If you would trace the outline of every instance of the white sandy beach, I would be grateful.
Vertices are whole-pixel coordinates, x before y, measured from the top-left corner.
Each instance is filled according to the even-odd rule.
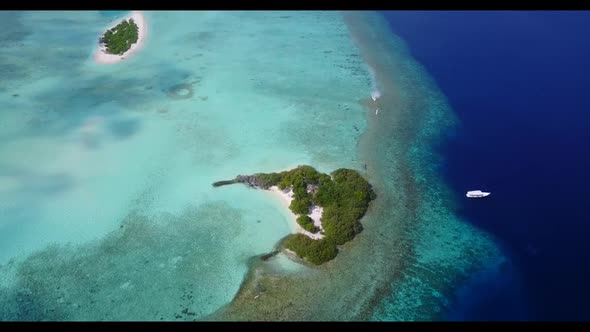
[[[304,234],[313,239],[322,239],[325,235],[321,234],[323,228],[321,222],[321,217],[324,209],[318,206],[312,205],[310,209],[310,213],[308,215],[313,221],[315,226],[320,228],[320,232],[314,234],[303,229],[296,221],[297,216],[289,209],[289,213],[292,215],[291,222],[291,228],[297,232]],[[269,187],[269,191],[281,199],[281,200],[285,205],[288,208],[291,203],[293,199],[293,193],[292,189],[281,190],[276,186]]]
[[[147,23],[145,17],[141,11],[133,11],[129,16],[125,17],[124,20],[133,19],[138,27],[138,39],[137,43],[131,45],[130,49],[125,52],[121,55],[113,54],[107,54],[105,46],[101,44],[96,51],[95,56],[95,62],[102,64],[114,64],[119,62],[131,56],[135,53],[140,50],[143,45],[147,36]],[[123,19],[116,22],[116,23],[107,29],[106,28],[103,32],[114,27],[122,21]]]

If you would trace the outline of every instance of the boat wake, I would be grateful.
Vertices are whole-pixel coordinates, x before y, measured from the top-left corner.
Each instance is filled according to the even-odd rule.
[[[374,68],[369,65],[367,65],[368,69],[369,74],[370,72],[371,82],[371,97],[373,101],[375,101],[379,98],[381,97],[381,93],[377,85],[376,74]]]

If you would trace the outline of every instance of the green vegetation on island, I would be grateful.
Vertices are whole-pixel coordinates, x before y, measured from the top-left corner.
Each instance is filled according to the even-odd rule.
[[[299,257],[304,259],[315,265],[319,265],[332,259],[335,258],[338,252],[336,245],[327,238],[324,238],[319,240],[315,240],[303,234],[290,234],[284,243],[285,247],[295,252]]]
[[[307,215],[311,206],[316,205],[323,208],[323,214],[321,219],[325,237],[318,240],[313,239],[303,234],[292,234],[284,242],[284,247],[293,251],[300,257],[314,264],[319,265],[334,258],[338,251],[337,247],[351,240],[363,230],[360,220],[367,211],[370,202],[377,197],[371,186],[357,171],[349,169],[337,169],[330,175],[318,172],[311,166],[303,165],[291,170],[278,173],[258,173],[251,176],[238,176],[235,180],[215,182],[213,186],[218,186],[235,183],[244,183],[254,187],[266,189],[276,185],[281,190],[291,188],[294,194],[293,199],[289,207],[294,214],[298,215],[297,222],[305,229],[313,233],[319,231]]]
[[[113,28],[106,31],[99,41],[101,44],[105,44],[107,53],[120,55],[129,50],[132,44],[137,43],[138,39],[138,27],[132,18],[124,20]]]
[[[305,230],[312,233],[318,233],[320,229],[316,226],[315,226],[312,218],[311,218],[307,215],[300,215],[296,220],[297,223]]]

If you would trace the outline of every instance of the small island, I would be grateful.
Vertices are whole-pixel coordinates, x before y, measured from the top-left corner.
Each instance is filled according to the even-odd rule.
[[[124,20],[113,28],[106,31],[104,35],[100,38],[99,42],[105,46],[107,53],[121,55],[130,49],[131,45],[136,43],[138,40],[138,27],[132,17],[127,20]]]
[[[353,239],[363,228],[360,221],[366,212],[370,202],[377,197],[371,186],[357,171],[350,169],[337,169],[329,175],[317,171],[311,166],[303,165],[293,169],[277,173],[259,173],[248,176],[239,175],[233,180],[220,181],[213,184],[214,187],[238,183],[242,183],[254,188],[269,190],[288,196],[290,202],[289,208],[296,216],[296,221],[301,228],[300,232],[288,236],[283,242],[283,247],[294,252],[297,256],[315,265],[319,265],[336,257],[338,250],[337,246],[341,245]]]
[[[133,54],[141,45],[144,40],[147,31],[144,17],[142,13],[138,11],[134,11],[131,15],[125,18],[113,27],[109,28],[99,39],[99,49],[96,53],[95,60],[99,63],[106,64],[110,64],[118,62]]]

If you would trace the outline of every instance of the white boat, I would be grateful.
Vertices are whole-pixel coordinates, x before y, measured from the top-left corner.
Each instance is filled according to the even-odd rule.
[[[483,192],[480,190],[475,190],[473,191],[468,191],[466,194],[467,197],[472,198],[480,198],[485,197],[491,194],[490,192]]]

